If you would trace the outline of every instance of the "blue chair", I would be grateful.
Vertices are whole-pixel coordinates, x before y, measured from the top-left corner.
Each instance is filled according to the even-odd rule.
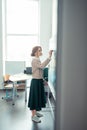
[[[12,99],[13,86],[13,82],[9,80],[9,76],[11,76],[7,74],[3,76],[3,86],[6,93],[7,94],[3,97],[1,98],[7,100]]]

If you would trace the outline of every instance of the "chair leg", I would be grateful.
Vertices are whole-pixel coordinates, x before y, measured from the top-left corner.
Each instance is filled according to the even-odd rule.
[[[17,88],[15,88],[15,96],[18,97],[19,97],[17,90]]]
[[[9,90],[7,89],[6,88],[6,93],[4,97],[1,98],[7,100],[12,100],[13,92],[13,88]],[[15,97],[19,97],[18,93],[17,92],[17,88],[15,88],[15,92],[14,93]]]
[[[12,99],[12,92],[11,91],[13,90],[10,91],[6,89],[6,95],[3,97],[1,98],[7,100]]]

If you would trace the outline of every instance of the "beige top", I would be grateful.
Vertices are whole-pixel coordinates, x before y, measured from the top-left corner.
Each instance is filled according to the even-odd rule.
[[[32,64],[32,78],[38,79],[42,79],[43,77],[43,71],[44,67],[46,67],[50,61],[52,59],[48,58],[43,62],[41,63],[40,59],[35,57],[34,57],[31,64]]]

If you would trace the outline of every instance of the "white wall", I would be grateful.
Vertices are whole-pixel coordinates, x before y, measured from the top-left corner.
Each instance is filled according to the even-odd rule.
[[[8,74],[13,75],[11,74],[23,73],[25,68],[25,62],[23,61],[11,61],[13,62],[9,61],[6,61],[5,64],[6,68],[4,69],[6,69],[5,73]]]
[[[46,58],[48,56],[49,46],[49,39],[51,38],[52,34],[52,1],[54,0],[40,0],[40,42],[43,49],[43,55],[44,57],[42,59]]]
[[[58,61],[57,66],[58,64],[57,74],[58,78],[57,87],[57,96],[56,119],[57,121],[56,126],[56,130],[86,130],[87,128],[87,1],[85,0],[59,0],[59,7],[58,12],[59,10],[58,17],[58,43]]]
[[[2,0],[0,0],[0,87],[2,85],[3,77],[2,78],[3,72],[3,58],[2,55],[3,57],[2,52],[2,5],[1,7],[2,3]]]

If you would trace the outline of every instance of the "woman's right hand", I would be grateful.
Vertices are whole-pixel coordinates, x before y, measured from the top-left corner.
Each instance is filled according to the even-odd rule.
[[[49,53],[49,57],[51,58],[53,50],[50,50]]]

